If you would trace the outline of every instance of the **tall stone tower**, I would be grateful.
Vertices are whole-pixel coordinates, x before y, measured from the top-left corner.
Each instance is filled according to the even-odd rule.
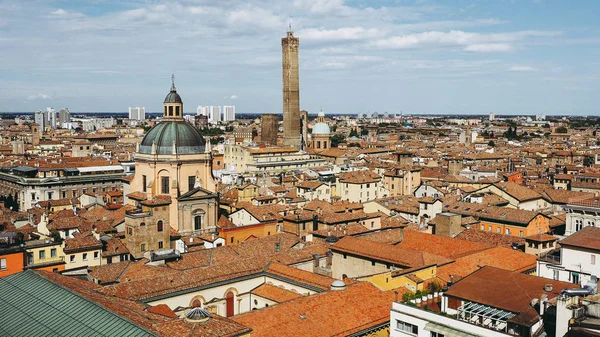
[[[283,79],[283,111],[284,133],[284,145],[293,147],[301,149],[299,103],[299,64],[298,60],[299,38],[293,36],[291,29],[287,33],[286,37],[282,38],[282,57]]]

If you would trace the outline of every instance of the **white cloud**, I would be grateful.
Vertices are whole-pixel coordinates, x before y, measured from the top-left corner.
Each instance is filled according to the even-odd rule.
[[[71,12],[60,8],[50,12],[49,15],[51,18],[70,19],[81,18],[85,17],[85,15],[81,13],[77,12]]]
[[[510,44],[506,43],[490,43],[486,44],[477,44],[467,45],[464,49],[465,51],[482,53],[501,52],[507,52],[513,50],[513,48]]]
[[[307,10],[313,13],[327,13],[340,8],[344,7],[344,0],[294,0],[293,4],[297,8]]]
[[[238,99],[238,96],[236,95],[232,95],[230,96],[226,96],[223,98],[227,99],[234,100]]]
[[[49,95],[44,93],[41,93],[37,94],[29,95],[27,98],[28,101],[43,100],[52,100],[52,97]]]
[[[375,38],[384,36],[385,32],[382,30],[374,28],[354,27],[343,27],[345,28],[331,29],[332,30],[310,28],[299,31],[296,35],[300,36],[303,40],[316,41],[331,41],[354,40],[359,40]]]
[[[561,33],[559,32],[533,31],[524,31],[504,33],[494,33],[490,34],[466,32],[459,30],[452,30],[448,32],[431,31],[420,33],[403,35],[377,40],[372,43],[375,47],[386,49],[401,49],[414,48],[437,47],[451,47],[462,46],[465,51],[476,52],[506,52],[514,49],[514,45],[523,41],[529,37],[553,36]]]
[[[508,70],[508,71],[515,72],[534,72],[538,70],[539,69],[529,66],[511,66]]]

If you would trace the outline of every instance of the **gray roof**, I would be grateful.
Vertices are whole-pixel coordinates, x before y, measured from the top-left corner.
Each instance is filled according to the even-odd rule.
[[[85,298],[78,295],[29,270],[20,273],[0,278],[0,316],[1,322],[0,329],[0,336],[156,336],[149,331]]]
[[[148,131],[140,145],[140,153],[145,154],[151,154],[153,141],[156,145],[156,154],[173,154],[173,142],[175,142],[177,154],[197,154],[204,153],[206,142],[194,126],[183,120],[174,121],[170,120],[161,122]]]

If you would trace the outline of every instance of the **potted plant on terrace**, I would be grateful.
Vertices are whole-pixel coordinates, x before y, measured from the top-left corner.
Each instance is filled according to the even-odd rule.
[[[422,299],[422,301],[427,301],[428,297],[428,292],[427,290],[423,290],[421,293]]]
[[[433,281],[427,285],[428,290],[430,294],[433,294],[433,297],[437,298],[440,294],[440,292],[442,289],[442,288],[441,284],[437,281]]]
[[[421,303],[422,299],[422,292],[419,290],[417,290],[415,294],[415,300],[417,304]]]

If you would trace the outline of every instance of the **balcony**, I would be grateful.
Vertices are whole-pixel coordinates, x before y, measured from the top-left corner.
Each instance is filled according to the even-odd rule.
[[[541,255],[537,260],[557,265],[561,265],[561,257],[560,250],[552,250],[554,251],[550,251],[545,254]]]
[[[32,268],[37,268],[59,264],[65,263],[64,262],[64,256],[57,256],[55,257],[51,257],[40,259],[36,259],[28,258],[28,260],[25,266],[24,267],[25,269]]]

